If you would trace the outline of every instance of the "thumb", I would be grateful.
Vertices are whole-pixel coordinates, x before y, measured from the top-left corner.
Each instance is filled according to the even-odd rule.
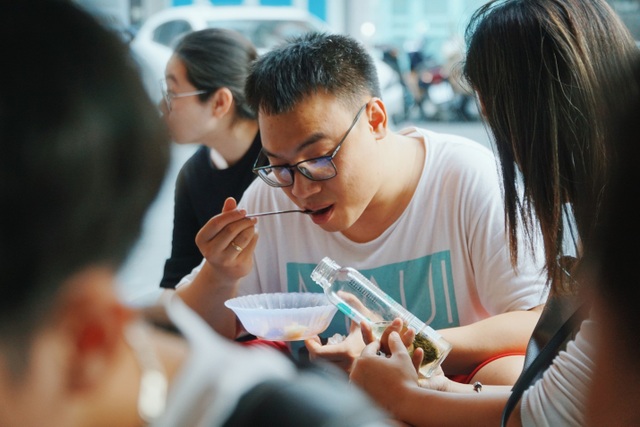
[[[236,200],[232,197],[228,197],[225,201],[221,212],[225,212],[230,211],[236,209],[237,205],[237,204]]]
[[[351,321],[350,323],[349,334],[355,333],[356,331],[360,330],[361,326],[356,322],[355,321]]]
[[[388,341],[388,346],[391,354],[396,354],[402,352],[408,354],[405,346],[398,332],[393,331],[389,334]]]

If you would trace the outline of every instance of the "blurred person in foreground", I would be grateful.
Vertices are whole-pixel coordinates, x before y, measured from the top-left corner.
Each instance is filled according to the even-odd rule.
[[[164,272],[160,287],[173,289],[180,279],[201,262],[202,256],[195,242],[195,237],[200,229],[211,217],[220,212],[227,197],[239,198],[256,176],[252,171],[252,165],[261,148],[256,114],[247,104],[244,94],[244,84],[251,62],[257,58],[256,50],[249,40],[236,31],[219,28],[212,28],[189,33],[180,40],[166,66],[163,92],[164,98],[160,106],[164,120],[169,130],[172,140],[178,144],[200,144],[199,148],[183,165],[176,180],[172,245],[170,258],[165,261]]]
[[[349,386],[344,375],[314,375],[315,370],[300,370],[284,355],[271,349],[247,349],[218,336],[177,298],[170,298],[164,307],[153,307],[147,317],[125,305],[118,298],[114,284],[115,274],[140,232],[143,215],[160,187],[169,159],[169,139],[155,108],[145,92],[125,44],[72,2],[61,0],[24,0],[0,5],[0,42],[6,66],[0,70],[0,143],[0,198],[4,203],[0,218],[0,383],[0,425],[4,427],[143,426],[187,426],[258,425],[265,417],[279,425],[386,425],[384,417],[359,390]]]
[[[393,354],[388,358],[375,355],[381,345],[368,336],[370,343],[355,364],[350,377],[400,420],[416,426],[446,426],[451,425],[498,426],[503,418],[511,426],[573,426],[586,424],[587,399],[594,373],[611,361],[596,365],[594,360],[597,322],[588,316],[588,298],[583,297],[577,273],[585,247],[589,245],[598,222],[611,166],[615,144],[608,120],[623,111],[628,104],[624,99],[639,94],[632,68],[640,54],[627,28],[604,0],[500,0],[487,3],[474,14],[467,29],[468,46],[464,75],[478,95],[486,121],[492,132],[502,171],[507,223],[514,262],[532,242],[515,233],[518,223],[524,223],[532,236],[539,228],[544,238],[546,269],[552,299],[567,297],[576,305],[576,335],[568,334],[568,344],[559,345],[529,384],[520,385],[543,359],[536,357],[513,387],[493,386],[473,387],[451,381],[441,375],[421,382],[396,332],[390,332],[388,346]],[[560,315],[556,305],[549,305],[541,317]],[[512,402],[515,409],[510,417],[505,405]],[[573,268],[566,262],[567,256],[575,258]],[[621,82],[625,83],[625,91],[619,91]]]
[[[640,297],[637,262],[640,257],[638,218],[637,210],[629,206],[629,201],[640,196],[640,169],[637,164],[640,157],[640,94],[614,122],[615,137],[611,140],[617,145],[616,167],[611,169],[611,180],[603,208],[602,218],[595,240],[587,252],[587,266],[583,275],[594,288],[594,316],[599,322],[597,332],[597,349],[594,361],[595,368],[586,418],[586,425],[594,427],[603,426],[640,426],[640,390],[637,386],[640,376],[639,354],[640,316],[638,308]],[[628,82],[623,82],[619,87],[620,92],[629,90]],[[636,82],[640,86],[640,62],[636,70]]]
[[[339,264],[356,268],[417,316],[431,324],[454,346],[444,363],[447,374],[463,375],[466,381],[483,375],[486,381],[511,385],[522,368],[524,349],[539,316],[537,309],[545,300],[541,263],[530,252],[521,258],[516,270],[509,260],[498,174],[491,151],[477,142],[461,137],[412,128],[391,132],[373,60],[361,44],[345,35],[312,33],[293,40],[261,56],[253,65],[245,91],[250,104],[258,113],[263,148],[254,168],[259,177],[247,190],[238,205],[230,198],[222,211],[200,230],[197,243],[205,257],[204,262],[179,284],[176,292],[220,333],[232,339],[243,333],[234,314],[223,306],[224,300],[240,295],[273,292],[322,291],[309,277],[313,269],[327,255]],[[365,346],[357,324],[350,325],[339,313],[325,335],[334,339],[325,343],[317,336],[304,341],[311,358],[331,361],[347,371]],[[246,213],[296,209],[310,210],[308,214],[293,213],[259,218],[245,218]]]

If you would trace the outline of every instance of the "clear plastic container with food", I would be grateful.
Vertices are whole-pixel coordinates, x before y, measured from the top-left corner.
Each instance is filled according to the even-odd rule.
[[[316,267],[311,274],[311,278],[322,287],[329,300],[342,312],[357,323],[367,322],[372,328],[374,334],[379,339],[386,328],[394,319],[399,318],[403,321],[406,328],[411,328],[415,333],[414,341],[408,350],[411,352],[417,347],[423,348],[424,354],[419,373],[426,378],[430,377],[443,361],[451,350],[451,345],[440,334],[420,320],[378,287],[356,270],[350,267],[342,267],[326,256]]]
[[[257,337],[268,340],[285,341],[296,341],[310,338],[326,330],[337,311],[336,307],[330,303],[325,295],[320,293],[265,293],[237,297],[226,301],[225,306],[233,310],[246,330]]]

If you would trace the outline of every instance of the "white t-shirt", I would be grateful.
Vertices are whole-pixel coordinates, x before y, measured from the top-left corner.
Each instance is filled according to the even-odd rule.
[[[330,257],[342,266],[355,268],[420,319],[435,329],[466,325],[500,313],[517,310],[526,310],[543,303],[546,298],[545,279],[542,272],[543,258],[540,254],[535,260],[525,252],[521,254],[517,275],[511,266],[504,220],[504,209],[496,159],[490,150],[476,142],[456,135],[440,134],[418,128],[408,128],[399,133],[422,139],[426,148],[426,157],[422,175],[415,193],[405,211],[384,233],[372,241],[364,243],[353,242],[338,232],[325,232],[306,215],[296,214],[277,215],[260,218],[257,224],[259,236],[254,255],[254,269],[239,282],[238,295],[271,292],[321,292],[322,288],[310,279],[310,274],[323,257]],[[256,179],[242,196],[239,206],[252,213],[297,208],[281,189],[271,187]],[[323,336],[347,332],[347,320],[339,312]],[[177,286],[190,283],[199,270],[200,265]],[[385,165],[371,165],[373,169]]]
[[[528,389],[524,393],[521,400],[521,417],[522,425],[526,427],[556,427],[585,425],[586,400],[595,366],[593,360],[595,349],[593,343],[596,325],[595,321],[588,319],[583,321],[574,341],[570,341],[567,345],[566,351],[561,351],[541,378]]]

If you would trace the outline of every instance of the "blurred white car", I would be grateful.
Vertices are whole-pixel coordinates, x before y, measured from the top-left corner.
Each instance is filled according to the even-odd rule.
[[[139,63],[146,88],[153,101],[158,102],[161,96],[159,82],[164,76],[165,67],[172,53],[172,48],[180,37],[189,32],[214,27],[233,29],[243,34],[254,43],[259,53],[263,53],[288,38],[311,31],[321,31],[332,32],[328,25],[305,10],[293,7],[275,6],[226,6],[190,5],[171,7],[160,11],[150,16],[143,24],[130,44],[134,56]],[[376,63],[383,99],[393,123],[404,117],[404,92],[398,76],[389,66],[373,54]]]

